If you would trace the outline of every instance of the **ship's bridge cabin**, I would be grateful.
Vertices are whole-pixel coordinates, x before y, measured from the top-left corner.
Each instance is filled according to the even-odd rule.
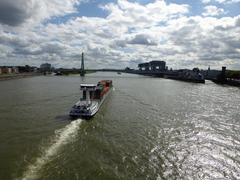
[[[94,84],[82,84],[80,85],[80,89],[82,92],[82,96],[81,100],[84,101],[86,101],[90,103],[90,101],[94,100],[98,100],[100,99],[101,87],[97,86]]]
[[[82,96],[81,101],[87,101],[89,103],[93,100],[100,100],[109,89],[112,85],[112,81],[110,80],[101,80],[97,85],[93,84],[82,84],[80,85],[80,89],[82,92]]]
[[[82,96],[81,101],[85,101],[90,102],[92,100],[95,93],[96,87],[96,85],[92,84],[82,84],[80,85],[80,89],[82,92]]]

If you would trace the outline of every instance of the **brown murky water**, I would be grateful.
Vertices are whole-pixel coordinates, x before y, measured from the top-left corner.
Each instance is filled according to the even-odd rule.
[[[204,84],[195,84],[157,78],[144,77],[135,75],[108,73],[96,73],[88,75],[83,79],[78,76],[56,76],[37,77],[0,82],[0,172],[0,179],[144,179],[235,179],[240,175],[240,89],[235,87],[220,86],[208,81]],[[107,99],[95,117],[89,121],[82,120],[70,121],[68,117],[69,108],[79,99],[79,86],[81,82],[95,83],[102,79],[113,79],[114,90]]]

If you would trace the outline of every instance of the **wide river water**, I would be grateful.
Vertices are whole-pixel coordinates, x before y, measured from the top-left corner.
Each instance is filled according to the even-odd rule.
[[[40,179],[53,180],[64,179],[68,180],[97,179],[107,180],[150,179],[235,179],[240,176],[240,89],[235,87],[217,85],[208,80],[205,84],[197,84],[165,79],[125,74],[119,75],[115,73],[96,73],[87,75],[83,80],[78,76],[41,76],[0,82],[0,180],[17,179]],[[69,120],[68,113],[71,107],[80,97],[79,85],[83,82],[88,83],[95,83],[103,79],[113,79],[114,88],[95,117],[88,121],[80,119],[73,121]]]

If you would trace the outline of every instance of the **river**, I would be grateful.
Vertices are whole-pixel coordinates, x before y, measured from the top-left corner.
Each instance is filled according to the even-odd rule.
[[[69,179],[101,179],[105,180],[150,179],[236,179],[240,174],[240,88],[234,87],[217,85],[208,80],[205,84],[197,84],[165,79],[126,74],[119,75],[115,73],[94,73],[82,78],[78,76],[41,76],[0,82],[0,179],[44,179],[48,180]],[[69,120],[68,113],[71,107],[79,98],[80,94],[79,87],[80,83],[95,83],[103,79],[112,79],[114,88],[95,117],[87,121],[80,119],[73,121]]]

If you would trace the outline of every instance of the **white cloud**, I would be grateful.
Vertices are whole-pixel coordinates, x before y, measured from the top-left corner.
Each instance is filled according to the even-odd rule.
[[[136,67],[138,63],[146,61],[163,59],[167,61],[168,66],[175,68],[180,68],[185,67],[190,68],[201,65],[201,69],[209,66],[214,67],[231,62],[231,66],[240,67],[239,57],[240,59],[240,16],[234,17],[220,17],[222,18],[203,16],[189,16],[189,6],[185,4],[178,4],[168,3],[159,0],[145,5],[129,2],[124,0],[120,0],[116,3],[109,3],[101,7],[109,13],[106,18],[94,17],[78,17],[61,24],[50,24],[45,25],[41,24],[44,19],[74,11],[74,2],[63,10],[54,12],[49,15],[38,15],[38,25],[32,28],[25,28],[28,20],[19,25],[23,28],[10,28],[0,24],[0,42],[1,62],[7,64],[16,64],[27,63],[38,66],[43,62],[47,61],[58,67],[80,67],[80,60],[81,52],[84,51],[86,55],[86,67],[91,68],[123,68],[127,66]],[[35,19],[31,15],[30,19]]]
[[[80,0],[27,0],[1,0],[0,3],[0,23],[1,23],[12,26],[17,26],[23,23],[26,27],[26,23],[30,23],[32,25],[39,23],[44,20],[48,19],[55,16],[61,16],[66,14],[71,13],[76,11],[75,6],[76,4],[80,3]]]
[[[119,22],[124,25],[129,25],[133,24],[134,26],[143,27],[147,27],[158,24],[159,22],[163,22],[168,20],[169,19],[178,17],[183,15],[189,12],[189,6],[185,4],[180,5],[176,4],[166,4],[166,2],[161,0],[156,0],[155,2],[147,4],[146,6],[141,5],[137,3],[132,3],[125,0],[118,0],[118,3],[116,4],[111,3],[103,7],[104,9],[109,11],[110,15],[108,16],[108,20],[114,23],[119,23]]]
[[[235,3],[239,3],[240,1],[240,0],[215,0],[216,2],[221,3],[230,4]]]
[[[222,4],[228,4],[239,3],[240,1],[240,0],[202,0],[202,3],[207,4],[212,2],[216,2]]]
[[[211,2],[211,0],[202,0],[202,3],[206,4]]]
[[[201,14],[204,16],[220,16],[218,15],[224,14],[224,9],[220,8],[219,8],[215,6],[209,5],[211,6],[205,6],[204,8],[204,12]]]

